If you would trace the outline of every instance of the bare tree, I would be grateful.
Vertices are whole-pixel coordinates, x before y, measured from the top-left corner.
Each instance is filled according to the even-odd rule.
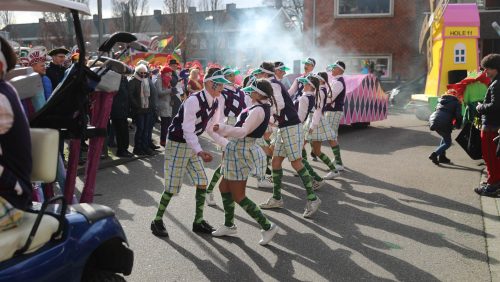
[[[15,18],[13,13],[9,11],[1,11],[0,14],[0,28],[2,28],[8,25],[15,23]]]
[[[283,9],[287,15],[291,18],[294,23],[301,31],[303,30],[304,8],[304,0],[265,0],[265,4],[271,5],[275,5],[277,9],[278,8],[283,8]]]
[[[168,15],[166,22],[163,26],[169,27],[169,30],[166,30],[167,33],[174,36],[173,41],[171,47],[171,51],[176,51],[172,49],[178,45],[178,44],[191,38],[194,24],[194,20],[189,17],[193,16],[188,13],[189,8],[191,5],[191,0],[164,0],[165,11]],[[188,42],[184,42],[182,46],[182,53],[183,61],[186,61],[190,50],[190,45]]]
[[[131,32],[143,32],[147,27],[147,18],[143,17],[148,13],[148,0],[112,0],[113,16],[115,19],[115,28],[119,30]]]
[[[75,43],[74,38],[74,34],[73,19],[70,12],[62,13],[55,13],[43,12],[42,15],[43,21],[40,28],[41,36],[43,41],[42,44],[49,48],[63,46],[67,48],[71,48]],[[84,34],[84,38],[88,38],[91,32],[90,25],[82,23],[82,30]],[[83,3],[88,4],[88,0],[74,0],[75,2],[79,2]],[[81,19],[85,19],[85,16],[81,16]]]
[[[214,11],[220,9],[221,9],[222,5],[224,1],[222,0],[199,0],[198,4],[198,8],[202,11]]]

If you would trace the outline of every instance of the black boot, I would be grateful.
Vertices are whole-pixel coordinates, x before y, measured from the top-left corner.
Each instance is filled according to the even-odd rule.
[[[162,220],[153,220],[151,223],[151,230],[154,235],[160,237],[167,237],[169,236],[167,231],[164,225]]]
[[[449,159],[446,157],[446,153],[442,153],[438,158],[439,163],[442,163],[447,164],[451,163],[450,159]]]
[[[434,151],[429,157],[429,158],[434,164],[439,165],[438,156]]]

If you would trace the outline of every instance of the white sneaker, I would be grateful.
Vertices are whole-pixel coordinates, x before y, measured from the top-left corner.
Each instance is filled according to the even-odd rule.
[[[323,180],[319,181],[313,180],[313,189],[314,191],[319,189],[323,186],[324,182]]]
[[[212,235],[216,237],[227,236],[229,236],[237,234],[237,226],[235,225],[228,227],[224,225],[222,225],[216,230],[212,232]]]
[[[305,218],[311,218],[314,213],[318,210],[320,205],[321,205],[321,201],[318,196],[317,199],[313,201],[309,200],[307,202],[305,210],[303,216]]]
[[[272,223],[271,222],[271,226],[269,230],[261,230],[261,234],[262,238],[259,242],[260,245],[265,245],[269,243],[275,235],[278,232],[279,228],[276,224]]]
[[[343,165],[338,164],[334,164],[337,171],[344,171],[345,169]]]
[[[283,199],[277,200],[272,197],[270,197],[267,201],[266,203],[263,203],[259,205],[260,208],[265,209],[272,209],[283,208],[284,206],[284,204]]]
[[[341,174],[337,171],[330,171],[327,175],[323,177],[326,180],[331,180],[339,176]]]
[[[260,181],[258,181],[258,187],[261,188],[273,188],[274,186],[274,184],[270,181],[268,179],[264,179]]]
[[[214,193],[212,192],[206,194],[206,202],[208,206],[216,206],[216,203],[214,197]]]

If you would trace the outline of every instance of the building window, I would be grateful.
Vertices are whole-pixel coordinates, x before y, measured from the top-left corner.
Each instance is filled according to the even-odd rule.
[[[456,44],[454,48],[454,63],[457,64],[465,64],[466,62],[466,47],[464,44],[460,43],[458,44]]]
[[[335,17],[376,17],[393,16],[394,12],[394,0],[339,0],[334,2],[336,3],[335,10]]]
[[[203,49],[207,49],[207,43],[206,39],[202,38],[201,38],[199,42],[200,49],[205,50]]]
[[[388,79],[392,78],[392,55],[357,55],[355,56],[346,56],[338,58],[346,64],[346,74],[365,74],[372,73],[381,79]],[[338,60],[335,57],[334,60]]]
[[[194,37],[190,39],[190,45],[191,47],[196,49],[198,46],[198,39]]]

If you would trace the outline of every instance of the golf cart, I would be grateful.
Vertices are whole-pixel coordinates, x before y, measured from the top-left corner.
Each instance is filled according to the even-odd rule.
[[[133,264],[133,252],[128,247],[128,242],[122,227],[110,208],[95,204],[91,204],[92,200],[79,204],[66,197],[66,190],[63,196],[54,197],[42,203],[34,203],[33,208],[24,212],[23,220],[17,227],[4,231],[0,231],[0,281],[123,281],[123,277],[117,274],[130,275]],[[85,49],[79,17],[79,13],[89,15],[90,11],[85,4],[62,0],[0,0],[0,10],[17,11],[68,12],[72,14],[77,43],[80,51],[80,60],[70,68],[66,77],[53,92],[47,103],[30,120],[32,144],[33,172],[31,176],[32,181],[49,183],[55,180],[60,134],[66,139],[86,137],[93,138],[94,152],[88,154],[98,158],[100,152],[96,148],[102,146],[103,132],[100,123],[109,117],[108,105],[117,89],[122,73],[128,72],[128,68],[121,63],[110,58],[100,58],[104,63],[98,68],[91,70],[84,65]],[[16,88],[21,99],[30,98],[41,85],[41,78],[26,68],[9,73],[11,83]],[[88,127],[87,108],[92,93],[101,113],[95,121],[97,126]],[[103,51],[113,46],[113,40],[136,40],[128,35],[111,37],[106,43]],[[93,193],[96,168],[87,166],[87,170],[92,176],[89,193]]]

